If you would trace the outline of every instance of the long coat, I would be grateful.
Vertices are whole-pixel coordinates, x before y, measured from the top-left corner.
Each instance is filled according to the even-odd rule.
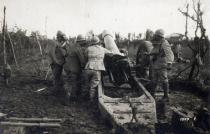
[[[81,69],[84,68],[84,67],[86,63],[86,57],[85,57],[83,48],[77,44],[70,44],[65,47],[66,51],[65,64],[63,65],[64,71],[72,72],[77,73],[81,72]]]

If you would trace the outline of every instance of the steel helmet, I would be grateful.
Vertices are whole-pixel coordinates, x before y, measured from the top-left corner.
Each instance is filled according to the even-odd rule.
[[[77,36],[76,42],[86,41],[86,39],[84,35],[80,34]]]
[[[59,37],[65,37],[66,36],[62,31],[58,30],[56,36]]]
[[[162,37],[164,37],[165,32],[164,31],[163,29],[158,29],[157,31],[156,29],[155,35]]]
[[[63,31],[58,30],[56,36],[57,36],[57,40],[62,41],[66,41],[67,39],[66,35],[62,32]]]
[[[93,36],[91,40],[91,44],[94,45],[99,43],[100,41],[100,40],[97,36]]]

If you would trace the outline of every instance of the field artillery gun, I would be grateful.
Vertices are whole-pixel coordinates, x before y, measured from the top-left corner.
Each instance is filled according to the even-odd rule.
[[[155,123],[157,123],[156,110],[156,106],[154,98],[150,94],[140,82],[133,76],[132,76],[130,67],[126,57],[121,56],[117,55],[105,56],[105,65],[108,73],[102,75],[102,83],[98,87],[98,101],[99,109],[101,113],[103,118],[112,124],[114,133],[124,134],[152,133],[155,133]]]

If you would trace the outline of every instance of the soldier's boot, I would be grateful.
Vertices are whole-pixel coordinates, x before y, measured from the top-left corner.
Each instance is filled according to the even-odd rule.
[[[164,94],[163,99],[165,101],[169,101],[169,86],[168,82],[165,82],[161,85],[163,85]]]

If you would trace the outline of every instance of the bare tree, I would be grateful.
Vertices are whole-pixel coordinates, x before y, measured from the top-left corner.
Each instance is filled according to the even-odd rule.
[[[209,48],[209,45],[207,36],[205,35],[206,29],[204,28],[203,21],[203,16],[204,12],[201,9],[201,4],[200,0],[197,2],[194,1],[196,0],[192,0],[192,6],[194,13],[194,15],[190,15],[189,12],[189,4],[187,4],[186,8],[186,12],[185,12],[180,9],[177,9],[186,17],[185,32],[185,36],[188,43],[189,49],[190,47],[194,54],[194,59],[191,65],[184,69],[185,70],[191,67],[191,70],[188,79],[191,80],[192,80],[194,76],[195,79],[198,75],[200,70],[200,66],[203,65],[204,59],[205,56]],[[195,36],[193,43],[190,44],[188,40],[188,18],[189,18],[196,23]],[[198,32],[200,29],[200,36],[198,36]],[[197,72],[195,72],[195,70],[197,67]],[[194,47],[194,48],[192,47],[193,45]]]

